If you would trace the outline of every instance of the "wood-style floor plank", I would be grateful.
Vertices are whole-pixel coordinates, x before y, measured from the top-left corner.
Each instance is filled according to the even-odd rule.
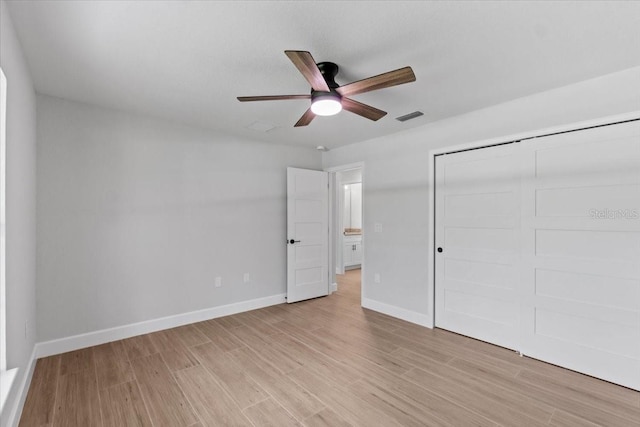
[[[249,377],[245,369],[235,363],[220,349],[214,343],[208,343],[193,348],[192,350],[201,363],[221,384],[242,409],[268,398],[268,393],[261,388],[253,379]]]
[[[302,425],[278,403],[271,398],[246,408],[244,412],[256,427],[297,427]]]
[[[246,344],[268,362],[277,368],[280,372],[285,373],[291,372],[301,366],[302,362],[294,357],[286,348],[276,345],[271,336],[262,335],[253,329],[246,326],[242,326],[234,329],[234,334],[242,340]]]
[[[640,408],[632,408],[612,398],[594,393],[589,390],[576,389],[573,385],[554,378],[543,375],[527,370],[523,370],[517,377],[528,385],[534,385],[540,388],[544,388],[555,393],[560,394],[573,399],[607,411],[611,411],[640,425]]]
[[[229,355],[239,366],[243,367],[256,382],[274,398],[283,405],[298,419],[304,419],[316,413],[324,408],[324,404],[313,394],[280,372],[250,349],[246,348],[242,348],[229,353]]]
[[[584,419],[570,414],[564,411],[557,409],[552,417],[549,425],[555,427],[596,427],[599,425],[590,422]]]
[[[163,426],[186,427],[199,421],[194,414],[190,404],[185,397],[160,355],[156,353],[145,357],[138,358],[132,361],[132,365],[140,390],[154,426]]]
[[[640,393],[636,391],[609,382],[603,381],[587,375],[581,374],[544,362],[527,357],[523,357],[521,361],[523,368],[523,373],[526,371],[533,372],[565,382],[577,390],[581,390],[593,393],[617,401],[640,408]]]
[[[136,381],[122,383],[100,390],[100,402],[104,427],[150,427],[152,424],[145,406]]]
[[[487,382],[516,393],[521,393],[532,398],[537,401],[554,407],[560,409],[573,415],[601,426],[612,427],[624,427],[632,425],[631,421],[612,412],[593,407],[583,402],[549,390],[544,387],[541,388],[535,385],[528,385],[513,377],[494,370],[489,377],[485,366],[478,364],[471,360],[456,359],[449,364],[472,377],[482,378]]]
[[[307,387],[313,390],[318,397],[338,414],[354,426],[373,426],[377,425],[392,426],[400,426],[401,424],[393,418],[392,414],[387,414],[375,407],[363,401],[344,388],[332,383],[328,383],[324,379],[304,368],[301,368],[288,375],[299,384],[303,384]]]
[[[173,335],[181,341],[184,346],[188,347],[192,347],[206,343],[211,341],[207,337],[198,330],[198,329],[192,324],[182,326],[170,329]]]
[[[350,384],[362,378],[362,376],[354,369],[328,356],[323,353],[311,348],[294,338],[283,333],[270,336],[276,345],[280,346],[284,349],[300,364],[324,377],[339,383]]]
[[[143,335],[137,336],[123,340],[122,341],[130,361],[143,357],[158,353],[159,349],[155,347],[149,335]]]
[[[152,333],[148,335],[155,348],[157,349],[171,372],[195,366],[199,364],[197,358],[191,353],[186,345],[178,338],[178,333],[171,329]]]
[[[199,329],[199,331],[218,347],[225,351],[233,350],[244,346],[244,343],[240,339],[233,335],[224,327],[213,320],[201,322],[194,325]]]
[[[196,366],[188,369],[180,370],[174,374],[182,390],[187,398],[193,406],[199,418],[204,425],[225,427],[226,426],[251,426],[251,422],[245,417],[241,410],[235,402],[225,391],[203,366]]]
[[[130,364],[124,344],[120,341],[117,341],[93,347],[93,351],[97,375],[98,384],[99,390],[117,385],[135,380]]]
[[[53,420],[58,379],[59,377],[60,355],[39,359],[36,364],[30,387],[28,392],[19,426],[21,427],[36,426],[49,426],[53,425]]]
[[[54,419],[53,426],[102,426],[102,422],[97,384],[96,372],[94,366],[87,369],[73,372],[59,376],[56,398]]]
[[[64,375],[93,368],[94,364],[93,348],[87,348],[60,354],[60,375]]]
[[[242,325],[250,327],[260,333],[261,335],[266,336],[272,335],[281,332],[273,327],[272,327],[270,323],[264,320],[264,318],[257,317],[251,312],[239,313],[233,317],[237,317],[239,321]]]
[[[353,426],[332,410],[328,408],[326,408],[303,421],[306,427],[353,427]]]
[[[427,384],[431,390],[436,390],[450,400],[455,399],[459,399],[464,402],[464,406],[477,413],[504,425],[511,423],[518,425],[539,426],[547,425],[548,420],[538,420],[525,414],[508,404],[492,396],[488,396],[477,390],[470,389],[459,383],[460,376],[453,378],[448,378],[416,368],[403,375],[408,380],[421,384]]]
[[[411,403],[417,407],[421,408],[429,413],[428,419],[434,417],[452,426],[465,426],[470,425],[482,427],[494,427],[498,425],[495,421],[490,420],[465,407],[464,402],[453,400],[449,400],[441,395],[438,391],[429,391],[427,384],[418,384],[402,378],[388,378],[381,380],[374,378],[369,378],[366,380],[385,388],[404,399],[407,403]]]
[[[448,424],[437,417],[422,407],[414,404],[388,390],[386,387],[378,385],[366,380],[361,380],[349,386],[349,391],[355,396],[361,399],[376,408],[380,409],[386,414],[390,415],[403,426],[414,427],[421,427],[425,425],[446,427]]]
[[[440,329],[429,329],[360,307],[359,269],[338,277],[339,289],[334,295],[292,304],[283,304],[152,333],[38,360],[19,426],[143,426],[202,427],[212,425],[337,427],[378,426],[504,426],[611,427],[640,426],[640,392],[635,391],[519,355],[512,351]]]
[[[234,315],[230,316],[226,316],[214,319],[212,320],[216,323],[222,326],[226,329],[227,329],[231,330],[235,328],[243,325],[243,324],[238,317],[240,315]]]

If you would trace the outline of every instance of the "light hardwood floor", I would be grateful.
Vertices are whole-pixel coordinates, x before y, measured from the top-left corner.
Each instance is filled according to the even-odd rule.
[[[352,270],[339,279],[339,291],[331,296],[289,305],[280,305],[149,334],[38,360],[19,426],[311,426],[555,426],[640,426],[640,393],[518,355],[511,351],[439,329],[431,330],[360,308],[360,270]]]

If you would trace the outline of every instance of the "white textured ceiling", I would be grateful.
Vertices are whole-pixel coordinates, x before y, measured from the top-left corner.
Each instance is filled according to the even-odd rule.
[[[366,1],[317,2],[253,1],[9,1],[9,9],[39,93],[155,116],[270,142],[313,146],[321,144],[331,148],[381,136],[552,88],[640,65],[640,1],[440,2]],[[287,50],[309,50],[317,61],[335,61],[341,69],[335,81],[344,84],[409,65],[414,69],[418,81],[353,97],[390,113],[376,123],[347,112],[331,117],[318,117],[306,128],[292,128],[309,104],[306,100],[240,103],[235,96],[309,93],[309,86],[283,52]],[[393,118],[416,110],[424,111],[425,116],[403,124]],[[276,128],[264,133],[245,128],[256,121],[272,123]]]

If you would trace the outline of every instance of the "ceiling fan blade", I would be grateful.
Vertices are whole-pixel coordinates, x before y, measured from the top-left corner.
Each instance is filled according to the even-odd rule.
[[[294,51],[288,50],[284,52],[303,75],[314,90],[319,91],[329,92],[330,90],[323,76],[310,53],[306,51]]]
[[[415,81],[416,79],[415,75],[411,67],[406,67],[392,71],[345,85],[336,89],[337,92],[343,96],[350,96],[362,93],[385,88],[394,86]]]
[[[255,101],[264,101],[279,100],[302,99],[310,99],[312,95],[276,95],[272,96],[252,96],[236,97],[240,102]]]
[[[309,125],[311,121],[315,118],[315,114],[312,112],[310,108],[306,110],[306,111],[294,126],[294,127],[298,127],[305,126]]]
[[[342,101],[341,101],[343,109],[351,112],[371,120],[376,121],[385,116],[387,112],[377,109],[373,107],[348,98],[342,98]]]

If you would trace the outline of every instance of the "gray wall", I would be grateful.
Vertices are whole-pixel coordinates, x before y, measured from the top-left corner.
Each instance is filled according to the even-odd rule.
[[[6,216],[7,225],[6,244],[7,349],[7,368],[20,368],[0,421],[0,425],[7,425],[10,410],[16,402],[16,386],[21,383],[28,367],[36,338],[35,330],[36,320],[36,301],[35,297],[36,273],[36,103],[33,85],[4,1],[0,5],[0,64],[7,79],[6,144]],[[28,322],[27,338],[25,336],[25,322]]]
[[[321,169],[321,155],[314,149],[272,145],[244,140],[209,131],[50,97],[37,95],[38,115],[38,285],[37,290],[39,339],[45,341],[161,317],[284,293],[286,287],[286,166]],[[223,277],[222,287],[214,288],[215,276]],[[244,272],[250,273],[251,283],[243,283]]]
[[[430,149],[477,141],[634,111],[640,111],[640,67],[624,71],[523,98],[449,119],[439,121],[399,134],[350,145],[323,153],[324,168],[364,161],[364,250],[365,298],[430,317],[432,313],[427,287],[428,275],[433,273],[427,270],[428,242],[428,189],[430,182],[427,169],[428,153]],[[374,223],[383,223],[382,233],[374,233]],[[374,273],[380,273],[381,283],[374,283]]]

